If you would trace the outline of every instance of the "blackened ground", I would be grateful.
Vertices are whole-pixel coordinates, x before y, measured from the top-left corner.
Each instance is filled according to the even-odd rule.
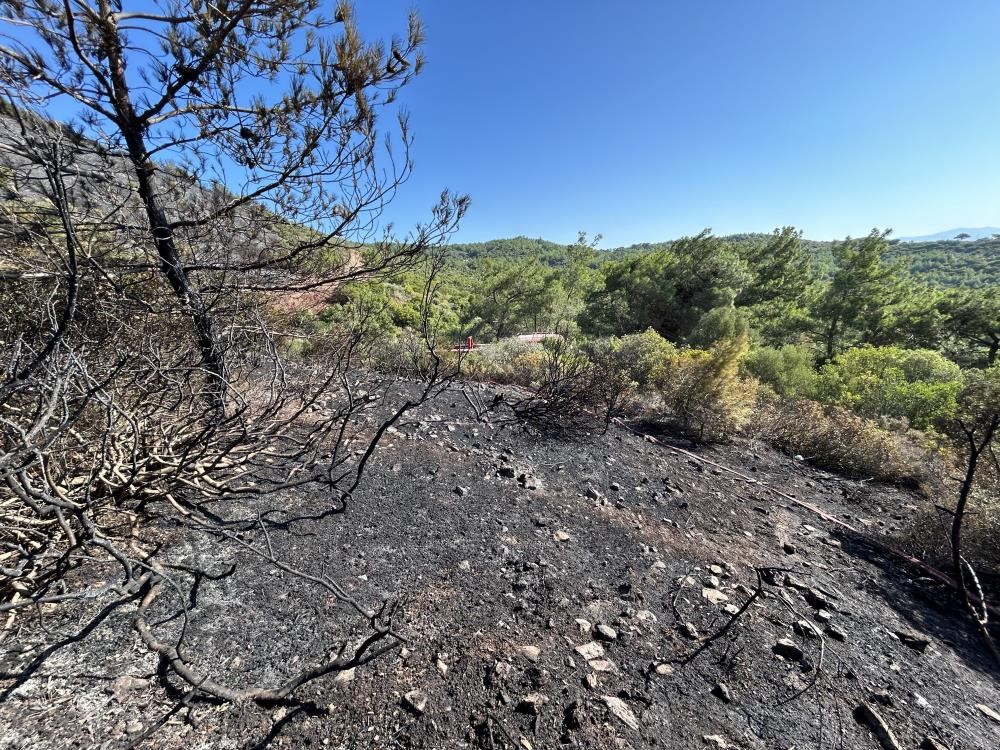
[[[991,664],[950,592],[766,490],[618,428],[572,437],[542,439],[477,423],[457,386],[426,405],[391,432],[347,513],[310,521],[329,500],[309,493],[288,493],[283,520],[303,517],[271,532],[277,553],[307,572],[327,571],[368,604],[390,597],[402,600],[407,648],[352,673],[313,682],[282,706],[227,705],[200,700],[177,710],[139,748],[507,748],[878,748],[873,732],[853,720],[854,709],[865,701],[884,719],[902,748],[918,748],[929,736],[948,748],[1000,748],[1000,724],[978,705],[1000,711],[1000,695]],[[130,628],[135,602],[108,609],[66,607],[24,620],[0,661],[0,748],[122,747],[172,709],[187,687],[161,670]],[[170,550],[174,559],[191,563],[211,556],[244,563],[240,575],[201,583],[190,611],[189,650],[202,670],[231,685],[274,684],[329,651],[336,640],[365,632],[344,608],[314,588],[245,553],[217,549],[210,539],[190,538]],[[921,500],[903,490],[834,477],[758,444],[697,448],[699,454],[801,498],[875,536],[902,534]],[[758,586],[757,568],[771,568],[759,597],[724,631]],[[251,517],[256,509],[230,502],[213,507],[221,515]],[[177,619],[156,625],[160,634],[176,633]],[[167,597],[158,614],[169,618]]]

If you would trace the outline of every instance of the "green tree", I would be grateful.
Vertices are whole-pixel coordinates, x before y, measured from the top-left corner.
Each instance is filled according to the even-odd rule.
[[[802,246],[802,233],[793,227],[777,229],[765,239],[756,239],[741,246],[742,255],[750,271],[748,281],[735,298],[736,307],[748,308],[753,325],[767,344],[783,343],[791,333],[804,328],[807,318],[804,302],[809,290],[815,281],[815,275],[810,264],[810,258]]]
[[[596,246],[601,238],[600,234],[589,240],[585,232],[580,232],[576,243],[566,248],[565,263],[556,266],[556,275],[560,283],[555,306],[552,331],[568,334],[570,327],[584,310],[587,296],[595,289],[600,282],[599,274],[594,270],[597,255]]]
[[[887,248],[888,231],[874,230],[860,241],[850,238],[832,247],[834,270],[831,280],[814,295],[810,310],[814,337],[821,348],[823,360],[829,360],[845,348],[874,338],[885,328],[891,309],[903,299],[900,265],[886,265],[881,259]]]
[[[947,334],[947,319],[941,308],[945,294],[940,290],[914,280],[905,278],[900,280],[900,293],[897,297],[898,302],[886,308],[884,322],[878,329],[869,331],[866,339],[868,343],[879,345],[895,345],[907,348],[940,349]]]
[[[746,316],[743,311],[731,305],[714,308],[705,313],[699,320],[687,338],[689,344],[696,347],[706,348],[721,340],[734,340],[741,337],[748,337],[750,333],[750,326]]]
[[[580,319],[584,332],[621,335],[652,328],[670,341],[685,341],[704,315],[715,308],[731,306],[748,279],[747,267],[733,246],[706,230],[698,235],[677,240],[667,248],[608,264],[604,270],[604,286],[589,296],[587,306]]]
[[[983,289],[950,291],[941,298],[938,308],[945,320],[944,324],[951,348],[956,359],[973,366],[992,365],[996,363],[1000,354],[1000,287],[988,287]]]
[[[744,361],[745,370],[774,390],[779,395],[785,398],[812,398],[815,391],[817,376],[813,354],[807,346],[787,344],[779,348],[763,347],[750,351]]]
[[[536,331],[550,327],[563,289],[555,272],[544,266],[535,258],[516,261],[486,259],[471,286],[469,301],[462,319],[474,334],[486,333],[496,340],[527,330]]]

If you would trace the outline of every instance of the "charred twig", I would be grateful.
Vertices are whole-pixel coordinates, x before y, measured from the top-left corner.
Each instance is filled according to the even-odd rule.
[[[757,578],[757,584],[754,591],[747,599],[735,614],[733,614],[723,627],[704,640],[700,646],[693,652],[682,660],[682,665],[685,666],[690,663],[700,654],[708,648],[711,644],[725,635],[729,630],[742,616],[747,610],[762,593],[764,584],[763,580],[762,569],[755,567],[755,571]]]
[[[123,750],[132,750],[137,747],[148,739],[174,716],[179,711],[183,708],[190,707],[191,701],[200,690],[200,686],[194,686],[181,696],[165,714],[147,727],[124,747]]]

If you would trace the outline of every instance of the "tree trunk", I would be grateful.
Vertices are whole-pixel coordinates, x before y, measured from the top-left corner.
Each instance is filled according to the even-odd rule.
[[[962,534],[964,517],[967,509],[967,503],[973,489],[978,463],[981,454],[988,449],[995,433],[1000,424],[1000,415],[994,415],[987,426],[982,440],[978,442],[972,429],[962,426],[969,444],[969,455],[964,479],[961,486],[951,529],[951,541],[954,571],[960,594],[967,609],[977,626],[981,637],[1000,667],[1000,654],[988,629],[986,614],[988,610],[985,601],[982,602],[983,616],[979,615],[973,602],[969,595],[966,579],[966,567],[962,552]]]
[[[224,408],[227,385],[225,355],[220,343],[214,319],[204,303],[199,290],[193,287],[184,267],[156,187],[155,166],[149,156],[143,134],[144,126],[135,113],[126,79],[124,57],[116,24],[111,14],[103,13],[102,31],[109,56],[110,77],[114,95],[113,102],[118,125],[126,144],[129,160],[138,180],[138,191],[144,206],[161,270],[182,307],[192,320],[203,364],[209,375],[209,391],[211,403],[218,408]]]
[[[832,361],[835,353],[836,336],[837,334],[838,322],[835,318],[827,328],[825,339],[825,362]]]

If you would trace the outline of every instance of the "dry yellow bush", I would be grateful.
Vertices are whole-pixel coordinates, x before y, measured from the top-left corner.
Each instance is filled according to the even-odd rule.
[[[654,382],[668,417],[676,420],[685,432],[700,440],[712,441],[725,439],[742,429],[753,414],[757,397],[758,383],[755,379],[739,377],[739,364],[747,349],[747,337],[743,335],[733,340],[721,341],[708,350],[688,350],[676,352],[666,359],[655,375]]]
[[[816,465],[848,475],[870,477],[895,482],[913,483],[917,479],[913,467],[906,461],[899,439],[870,420],[864,419],[841,407],[826,406],[806,399],[787,401],[776,399],[762,399],[757,412],[757,436],[783,450],[801,455]]]

